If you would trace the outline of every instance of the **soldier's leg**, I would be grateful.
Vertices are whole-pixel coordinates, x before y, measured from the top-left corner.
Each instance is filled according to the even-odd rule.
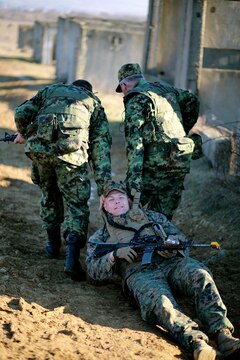
[[[192,344],[196,340],[201,339],[207,342],[208,338],[204,333],[199,330],[198,324],[185,315],[181,310],[174,298],[171,290],[160,266],[158,269],[154,269],[144,270],[140,272],[134,273],[126,280],[126,285],[136,300],[141,310],[141,315],[144,320],[151,323],[159,324],[164,329],[168,331],[179,344],[193,351]]]
[[[141,202],[143,206],[146,204],[148,209],[164,214],[170,221],[181,200],[182,192],[184,188],[183,184],[186,174],[175,174],[167,173],[162,175],[158,174],[155,179],[148,180],[148,182],[144,181],[144,188],[142,192],[141,198]]]
[[[64,222],[64,236],[66,240],[66,261],[64,270],[66,274],[70,275],[72,279],[78,281],[85,280],[86,276],[79,262],[80,249],[84,247],[86,242],[89,218],[89,210],[87,202],[90,196],[90,182],[88,178],[87,166],[83,165],[79,167],[59,160],[58,165],[56,168],[58,179],[58,184],[63,196],[66,207],[66,214]]]
[[[50,258],[58,258],[61,245],[61,239],[60,226],[63,221],[64,217],[64,212],[63,205],[62,196],[58,187],[57,182],[56,176],[54,168],[54,158],[48,155],[44,154],[31,154],[32,164],[32,173],[31,175],[33,183],[39,186],[42,192],[42,195],[40,205],[40,215],[43,222],[43,228],[47,231],[48,237],[48,241],[45,249],[46,251],[46,255]]]
[[[209,334],[213,334],[223,328],[228,328],[232,331],[233,327],[227,316],[227,311],[209,270],[201,263],[194,259],[187,257],[183,258],[177,258],[172,261],[176,262],[172,268],[168,273],[168,277],[167,277],[172,289],[176,291],[184,294],[194,299],[198,316],[202,323],[207,326]]]

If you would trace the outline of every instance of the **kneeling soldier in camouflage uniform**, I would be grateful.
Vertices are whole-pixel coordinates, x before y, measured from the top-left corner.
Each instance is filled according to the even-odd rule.
[[[209,333],[215,340],[219,350],[225,359],[240,359],[240,340],[232,336],[233,326],[227,317],[227,311],[208,268],[198,261],[188,256],[187,251],[157,251],[153,255],[152,262],[148,265],[142,265],[137,252],[130,244],[98,257],[96,250],[98,246],[105,246],[109,243],[129,243],[137,235],[138,239],[154,234],[155,224],[161,227],[168,237],[180,242],[187,241],[186,237],[162,214],[148,210],[142,210],[133,204],[131,208],[124,184],[111,182],[104,188],[102,214],[106,225],[89,238],[87,245],[87,271],[90,277],[97,280],[111,279],[115,273],[122,277],[123,289],[126,294],[134,297],[141,310],[141,315],[144,320],[152,324],[158,324],[172,335],[175,340],[193,353],[194,360],[215,360],[217,355],[216,350],[208,344],[208,336],[201,331],[198,324],[182,312],[173,295],[172,291],[186,295],[194,299],[198,317]]]
[[[74,280],[78,281],[85,280],[86,275],[79,262],[80,250],[85,246],[87,234],[89,215],[88,200],[90,196],[90,182],[88,176],[88,161],[92,161],[99,197],[102,193],[103,186],[111,177],[111,165],[110,156],[111,140],[109,130],[108,121],[100,101],[93,93],[91,84],[84,80],[77,80],[71,84],[54,84],[46,87],[39,91],[34,97],[17,107],[15,113],[15,121],[19,133],[14,143],[24,143],[26,139],[25,153],[32,161],[32,181],[41,188],[42,194],[40,215],[48,235],[48,240],[46,248],[47,258],[54,259],[58,258],[61,245],[60,225],[64,222],[63,235],[66,241],[66,258],[64,272]]]

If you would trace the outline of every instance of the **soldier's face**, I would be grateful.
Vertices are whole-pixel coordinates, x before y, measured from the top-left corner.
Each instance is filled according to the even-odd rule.
[[[129,210],[129,201],[127,195],[115,190],[112,190],[104,200],[104,206],[105,210],[113,215],[117,216],[120,215],[127,213]]]
[[[126,95],[128,91],[132,89],[134,85],[132,84],[128,84],[127,82],[124,82],[120,83],[120,85],[122,90],[122,94],[123,92],[124,96]]]

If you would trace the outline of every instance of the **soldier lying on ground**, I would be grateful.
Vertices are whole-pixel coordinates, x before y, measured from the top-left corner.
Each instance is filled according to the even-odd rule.
[[[208,268],[198,261],[190,257],[186,251],[159,251],[153,255],[151,264],[143,266],[137,252],[129,245],[115,250],[100,257],[96,256],[96,249],[99,243],[104,242],[128,243],[133,239],[144,237],[155,233],[154,229],[156,224],[161,227],[168,237],[180,242],[188,241],[184,235],[162,214],[148,210],[141,210],[134,202],[131,207],[124,184],[111,181],[104,189],[102,214],[105,222],[105,226],[92,235],[87,244],[87,255],[86,259],[87,271],[90,277],[96,280],[110,279],[116,273],[122,277],[123,289],[125,293],[134,297],[141,310],[141,315],[144,320],[152,324],[158,324],[172,335],[177,342],[187,349],[193,352],[194,360],[215,360],[218,352],[208,344],[208,336],[200,329],[198,324],[182,312],[173,295],[174,292],[181,293],[195,300],[197,317],[205,327],[208,333],[216,342],[218,349],[225,359],[240,359],[240,339],[232,337],[233,326],[227,317],[227,311]]]

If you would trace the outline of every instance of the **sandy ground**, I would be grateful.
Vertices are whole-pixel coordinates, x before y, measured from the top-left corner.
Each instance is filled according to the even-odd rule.
[[[72,282],[63,272],[65,247],[63,246],[60,260],[47,260],[44,254],[46,235],[42,229],[39,214],[39,190],[30,180],[30,162],[25,155],[21,145],[0,143],[0,321],[0,360],[29,360],[122,359],[160,359],[164,360],[181,359],[192,359],[191,355],[182,349],[160,328],[150,326],[142,321],[138,309],[123,297],[119,280],[98,284],[89,279],[83,283]],[[212,271],[217,284],[229,311],[229,317],[235,326],[236,334],[240,336],[240,321],[239,308],[240,292],[239,277],[240,271],[239,252],[239,179],[219,179],[207,163],[205,158],[192,162],[192,169],[185,182],[185,189],[181,204],[174,217],[175,224],[190,236],[195,236],[196,241],[207,243],[216,240],[220,242],[223,250],[217,252],[213,250],[193,250],[192,255],[208,264]],[[21,52],[16,49],[16,23],[0,20],[0,137],[6,131],[11,132],[15,131],[13,112],[16,106],[33,95],[39,88],[54,81],[54,66],[47,67],[31,62],[31,52]],[[126,167],[122,120],[123,107],[121,96],[115,94],[109,95],[99,93],[109,118],[113,138],[112,159],[114,174],[121,179],[125,176]],[[102,222],[98,212],[98,199],[96,195],[96,187],[92,179],[92,194],[89,203],[91,212],[89,234],[93,233]],[[193,302],[179,297],[175,294],[185,312],[195,317]],[[84,253],[80,256],[84,262]]]

